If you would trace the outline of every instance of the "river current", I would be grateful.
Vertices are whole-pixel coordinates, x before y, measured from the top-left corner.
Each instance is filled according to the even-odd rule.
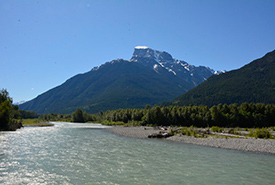
[[[55,123],[54,127],[28,127],[12,132],[0,132],[0,184],[93,184],[163,184],[181,184],[185,185],[200,184],[205,184],[209,185],[218,184],[243,184],[247,185],[252,184],[275,184],[275,156],[263,154],[222,149],[213,148],[180,143],[158,139],[140,139],[123,137],[110,133],[99,124]]]

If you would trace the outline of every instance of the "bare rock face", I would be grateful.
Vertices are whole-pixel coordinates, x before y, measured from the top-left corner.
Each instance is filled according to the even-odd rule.
[[[214,74],[219,74],[220,72],[214,70],[204,66],[198,66],[191,65],[186,62],[182,60],[178,60],[173,58],[168,52],[164,51],[160,51],[152,49],[146,46],[136,46],[133,55],[130,61],[131,62],[137,62],[142,64],[147,67],[152,68],[158,73],[164,75],[169,75],[166,73],[170,73],[170,75],[174,75],[189,83],[190,83],[194,86],[195,86],[201,83]]]

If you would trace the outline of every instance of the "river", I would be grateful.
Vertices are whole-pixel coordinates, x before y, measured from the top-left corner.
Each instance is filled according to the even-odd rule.
[[[271,155],[230,150],[207,147],[180,143],[158,139],[145,139],[127,138],[110,133],[99,124],[55,123],[54,127],[28,127],[12,132],[0,132],[0,184],[82,184],[151,184],[181,184],[185,185],[200,184],[229,184],[262,184],[274,184],[275,180],[275,156]]]

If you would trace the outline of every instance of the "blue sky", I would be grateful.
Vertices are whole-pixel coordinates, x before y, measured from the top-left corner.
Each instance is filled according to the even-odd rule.
[[[74,75],[87,72],[94,67],[117,58],[130,59],[136,45],[144,45],[157,50],[169,52],[174,58],[182,60],[194,65],[204,65],[216,70],[230,70],[239,68],[255,59],[260,57],[275,49],[275,0],[269,0],[129,0],[95,0],[91,1],[85,0],[0,0],[0,59],[1,69],[0,88],[6,88],[15,102],[32,99],[44,92],[61,84]]]

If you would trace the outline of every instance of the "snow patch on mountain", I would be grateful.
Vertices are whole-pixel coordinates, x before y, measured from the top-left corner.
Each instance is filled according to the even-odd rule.
[[[96,66],[92,68],[92,71],[96,71],[103,65],[98,65],[100,66]]]
[[[214,71],[213,74],[217,75],[222,74],[226,72],[225,70],[220,70],[218,71]]]
[[[176,76],[177,75],[176,72],[171,69],[168,69],[169,72],[171,72]]]
[[[135,49],[149,49],[149,47],[145,46],[136,46]]]

